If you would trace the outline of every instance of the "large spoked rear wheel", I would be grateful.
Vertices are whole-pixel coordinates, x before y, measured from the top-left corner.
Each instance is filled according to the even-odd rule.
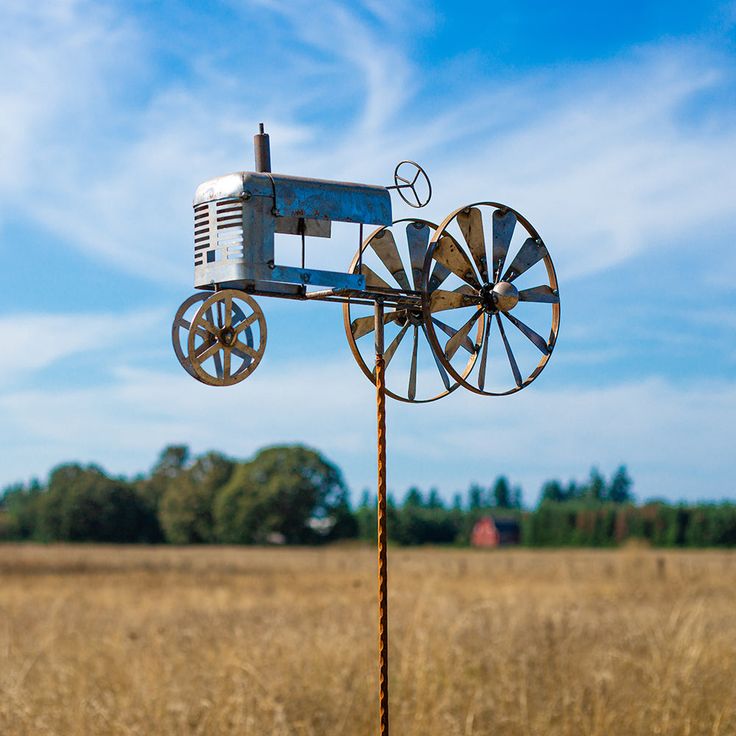
[[[560,315],[560,304],[557,280],[552,260],[540,236],[527,220],[508,206],[491,202],[482,202],[460,208],[449,215],[434,232],[425,260],[422,285],[426,295],[423,310],[428,340],[448,374],[466,388],[483,395],[506,395],[519,391],[537,378],[548,362],[557,339]],[[468,373],[457,372],[453,360],[462,340],[474,334],[478,335],[475,342],[478,359]],[[453,336],[435,323],[438,316],[456,332]]]
[[[387,293],[400,291],[413,296],[414,307],[386,306],[384,312],[384,357],[386,368],[386,394],[399,401],[421,403],[436,401],[458,388],[458,381],[452,378],[432,347],[428,335],[422,308],[422,287],[423,271],[431,235],[436,226],[432,223],[421,219],[404,219],[377,229],[366,238],[359,253],[355,257],[348,271],[352,274],[362,273],[366,278],[366,290]],[[349,345],[359,366],[368,379],[374,382],[375,334],[374,307],[369,304],[360,304],[352,301],[344,305],[344,325]],[[464,375],[471,369],[476,357],[475,347],[471,339],[464,339],[452,363],[459,375]],[[453,330],[437,318],[438,329]],[[434,264],[443,270],[442,264]]]
[[[204,301],[191,322],[188,338],[188,360],[197,377],[203,382],[213,386],[225,386],[239,383],[251,374],[259,364],[265,350],[267,335],[265,316],[256,301],[246,293],[231,288],[214,293]]]

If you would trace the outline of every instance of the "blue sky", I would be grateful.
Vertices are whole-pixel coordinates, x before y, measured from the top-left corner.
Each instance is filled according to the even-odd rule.
[[[4,359],[0,368],[0,485],[42,475],[61,460],[96,461],[115,474],[144,471],[165,443],[187,442],[196,453],[213,447],[243,458],[270,442],[299,441],[316,446],[342,467],[355,494],[374,483],[374,395],[349,353],[338,306],[261,300],[270,329],[264,362],[246,382],[228,390],[201,387],[180,369],[169,344],[170,321],[179,303],[191,293],[191,196],[200,180],[252,166],[251,135],[262,120],[271,132],[274,169],[285,173],[386,184],[398,159],[414,158],[430,171],[436,195],[423,215],[436,221],[461,204],[487,199],[506,202],[527,215],[544,237],[557,266],[563,309],[560,339],[548,367],[535,384],[514,397],[482,399],[462,390],[430,406],[389,405],[390,485],[399,494],[411,484],[438,487],[445,496],[504,473],[523,486],[527,503],[533,502],[543,479],[583,477],[593,464],[610,474],[620,462],[629,465],[640,498],[734,498],[736,376],[736,3],[485,3],[355,2],[92,3],[69,1],[26,3],[9,0],[0,9],[4,40],[0,50],[0,242],[6,275],[0,301]],[[355,247],[352,240],[321,242],[314,266],[346,269]],[[394,202],[395,218],[413,214]]]

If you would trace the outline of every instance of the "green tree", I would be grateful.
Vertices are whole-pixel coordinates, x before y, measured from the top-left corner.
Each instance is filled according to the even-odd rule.
[[[262,450],[249,462],[236,467],[229,481],[218,494],[215,503],[215,524],[217,539],[229,543],[263,543],[278,535],[288,543],[306,543],[343,536],[353,536],[356,530],[355,523],[349,508],[347,490],[340,471],[315,451],[302,446],[278,446]]]
[[[167,541],[176,544],[201,543],[210,543],[215,541],[213,506],[217,493],[231,477],[235,463],[231,460],[218,452],[209,452],[197,458],[189,468],[175,474],[168,482],[161,503],[159,514],[160,522]]]
[[[511,503],[511,489],[507,479],[503,476],[499,476],[496,480],[492,489],[492,497],[493,505],[499,508],[509,508]]]
[[[40,537],[51,540],[90,542],[139,542],[141,523],[146,512],[132,485],[121,479],[108,477],[99,467],[92,465],[67,464],[58,467],[51,472],[47,491],[42,495],[39,512]]]
[[[8,538],[21,539],[33,539],[39,536],[39,512],[41,504],[43,490],[37,480],[33,480],[27,487],[22,484],[13,485],[4,490],[0,499],[6,515],[6,533]]]
[[[626,503],[630,503],[633,499],[631,491],[633,483],[627,472],[626,466],[622,465],[617,470],[610,482],[607,492],[607,497],[611,502],[621,504]]]
[[[606,500],[606,485],[605,480],[598,470],[597,468],[592,468],[586,488],[585,492],[585,496],[589,499],[596,502],[601,502]]]
[[[545,482],[541,490],[540,499],[541,502],[547,501],[554,502],[562,502],[567,500],[567,495],[560,481],[556,480],[552,480]]]

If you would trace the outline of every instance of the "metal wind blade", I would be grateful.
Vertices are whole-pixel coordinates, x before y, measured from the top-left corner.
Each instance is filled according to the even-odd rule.
[[[363,263],[361,271],[362,275],[366,277],[366,288],[375,288],[392,290],[391,286],[371,269]]]
[[[475,323],[483,312],[481,309],[478,309],[472,317],[459,329],[455,335],[448,340],[445,346],[444,352],[449,361],[455,354],[464,340],[468,335]]]
[[[488,346],[490,339],[490,333],[492,322],[492,318],[488,318],[486,321],[483,340],[483,345],[478,377],[478,387],[482,392],[485,386],[486,370],[487,364]]]
[[[546,285],[539,286],[519,291],[518,297],[519,301],[545,303],[559,303],[559,296],[557,291]]]
[[[384,229],[371,239],[370,244],[387,269],[393,276],[402,289],[412,290],[400,256],[393,234],[390,230]]]
[[[410,325],[407,323],[402,328],[385,351],[384,354],[384,366],[387,368],[408,329]]]
[[[475,294],[470,286],[464,285],[458,289],[452,291],[436,289],[430,296],[430,312],[436,312],[470,306],[480,303],[480,297]]]
[[[470,208],[467,212],[465,211],[459,213],[457,217],[458,224],[468,245],[470,251],[480,274],[482,282],[486,283],[489,281],[486,249],[481,211],[477,208]]]
[[[514,356],[504,330],[502,322],[500,317],[500,313],[496,313],[496,319],[509,361],[517,387],[521,388],[522,384],[522,380],[520,372]]]
[[[451,272],[445,265],[439,262],[435,262],[429,281],[428,288],[430,293],[435,290],[444,282]]]
[[[435,351],[431,349],[431,352],[445,388],[449,391],[450,387],[450,380],[448,375]],[[425,327],[423,323],[421,327],[424,334],[426,340],[429,342],[429,338]]]
[[[354,339],[358,339],[372,332],[375,328],[375,316],[367,316],[369,317],[356,318],[351,324],[351,331]],[[397,312],[392,312],[384,313],[383,321],[384,325],[395,320],[397,316]]]
[[[452,337],[458,332],[454,328],[433,317],[432,320],[433,324],[450,337]],[[476,349],[474,344],[468,336],[461,344],[463,348],[467,350],[470,354],[475,353]]]
[[[545,355],[549,354],[550,350],[546,340],[541,336],[525,324],[509,313],[504,312],[504,315]]]
[[[530,237],[525,241],[509,267],[501,280],[511,282],[541,260],[548,255],[546,248],[542,242]]]
[[[440,239],[433,255],[436,261],[444,264],[454,274],[467,283],[477,288],[481,287],[476,277],[472,263],[452,236],[448,235],[444,235]]]
[[[418,326],[414,326],[414,336],[412,353],[410,374],[408,390],[408,398],[413,401],[416,396],[417,366],[418,342]]]
[[[507,211],[503,214],[501,210],[495,210],[492,218],[493,240],[492,254],[493,260],[493,274],[494,282],[497,281],[503,267],[508,251],[513,234],[516,222],[516,215],[511,211]]]
[[[421,290],[423,265],[430,238],[430,226],[422,224],[419,228],[416,223],[411,222],[406,225],[406,231],[412,274],[412,278],[415,290]]]

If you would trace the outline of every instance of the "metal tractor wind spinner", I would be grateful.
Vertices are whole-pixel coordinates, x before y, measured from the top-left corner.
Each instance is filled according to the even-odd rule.
[[[181,303],[172,326],[173,349],[188,374],[210,386],[236,385],[252,373],[263,358],[267,334],[265,318],[253,295],[342,303],[347,340],[360,368],[371,382],[375,382],[370,335],[375,332],[374,305],[380,302],[385,338],[386,394],[404,402],[424,402],[439,399],[461,386],[482,395],[505,395],[529,386],[547,364],[557,338],[560,314],[558,285],[552,260],[539,234],[520,213],[508,206],[487,200],[459,207],[438,223],[416,218],[392,220],[391,190],[411,207],[425,207],[431,196],[431,185],[423,168],[407,160],[396,166],[393,185],[385,187],[271,173],[269,139],[262,126],[255,138],[256,170],[229,174],[206,181],[197,188],[194,199],[194,287],[200,291]],[[358,250],[346,270],[333,271],[307,268],[307,242],[330,239],[333,222],[355,223],[359,229]],[[277,235],[295,236],[301,245],[301,262],[287,265],[279,260]],[[364,237],[366,225],[377,226]]]
[[[252,295],[342,303],[347,339],[359,366],[375,387],[377,399],[377,461],[378,637],[380,736],[389,736],[388,679],[388,608],[386,428],[386,395],[411,403],[434,401],[462,386],[482,395],[507,395],[528,386],[546,366],[557,339],[560,307],[555,269],[543,241],[528,221],[509,206],[486,201],[460,207],[437,224],[420,218],[392,220],[391,189],[410,207],[425,207],[431,196],[431,185],[425,171],[412,161],[402,161],[394,171],[394,185],[386,187],[312,179],[271,173],[269,139],[262,126],[255,138],[256,171],[229,174],[205,182],[196,189],[194,201],[194,247],[195,287],[201,291],[182,302],[173,322],[172,339],[178,359],[188,373],[205,384],[216,386],[236,384],[252,373],[261,361],[266,343],[266,319]],[[330,239],[333,221],[358,224],[358,250],[346,272],[306,268],[306,238]],[[277,251],[277,235],[298,236],[301,247],[300,265],[282,263]],[[378,226],[364,238],[364,225]]]

